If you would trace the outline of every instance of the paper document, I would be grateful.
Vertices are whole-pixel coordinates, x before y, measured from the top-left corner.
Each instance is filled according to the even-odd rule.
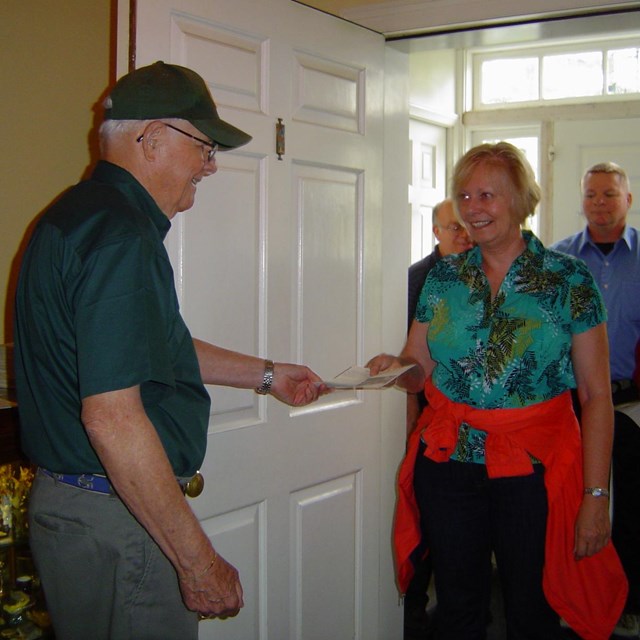
[[[378,389],[383,388],[391,383],[397,378],[415,365],[414,364],[392,369],[386,370],[372,377],[368,368],[364,367],[353,366],[339,374],[332,379],[324,381],[329,387],[339,389],[355,388],[360,389]]]

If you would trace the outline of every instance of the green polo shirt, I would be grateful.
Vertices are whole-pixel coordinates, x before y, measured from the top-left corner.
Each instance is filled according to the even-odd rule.
[[[57,473],[104,473],[102,466],[91,446],[80,419],[82,398],[139,384],[144,407],[163,444],[176,475],[185,476],[196,472],[204,458],[210,399],[203,385],[192,339],[181,316],[174,285],[173,272],[163,241],[171,225],[148,193],[130,173],[108,162],[99,162],[91,178],[70,189],[40,218],[23,259],[16,297],[15,336],[16,377],[23,449],[33,462]]]

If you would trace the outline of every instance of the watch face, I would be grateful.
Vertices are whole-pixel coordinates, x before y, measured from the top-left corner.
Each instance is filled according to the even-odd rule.
[[[585,490],[585,493],[587,493],[595,497],[607,497],[609,496],[609,492],[605,489],[601,488],[592,488],[594,489],[589,489]]]

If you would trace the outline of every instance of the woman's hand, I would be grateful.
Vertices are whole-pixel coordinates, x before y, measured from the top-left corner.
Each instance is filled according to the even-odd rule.
[[[606,487],[609,481],[613,433],[613,410],[611,394],[609,367],[608,342],[605,324],[603,323],[584,332],[572,336],[572,359],[581,407],[581,427],[583,458],[583,479],[585,487]],[[574,555],[578,559],[593,555],[601,550],[609,540],[611,532],[609,513],[609,501],[604,497],[598,497],[585,494],[576,519]]]
[[[382,353],[371,359],[365,366],[370,369],[370,374],[374,376],[381,372],[409,365],[414,365],[413,367],[393,381],[389,384],[413,393],[417,392],[423,389],[425,380],[424,370],[420,363],[412,358],[402,356],[394,356],[386,353]]]
[[[403,366],[399,358],[390,354],[382,353],[369,360],[365,366],[370,370],[370,374],[374,376],[383,371]]]
[[[610,539],[611,529],[609,514],[609,502],[607,498],[585,495],[579,510],[576,523],[574,557],[578,559],[591,556],[603,549]]]

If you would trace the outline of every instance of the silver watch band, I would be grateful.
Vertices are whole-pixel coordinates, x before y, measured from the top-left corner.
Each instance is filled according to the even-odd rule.
[[[600,487],[588,487],[590,488],[585,488],[584,493],[596,497],[611,497],[608,489]]]
[[[269,394],[273,382],[274,372],[274,362],[270,360],[266,359],[262,385],[254,390],[261,395],[265,395]]]

